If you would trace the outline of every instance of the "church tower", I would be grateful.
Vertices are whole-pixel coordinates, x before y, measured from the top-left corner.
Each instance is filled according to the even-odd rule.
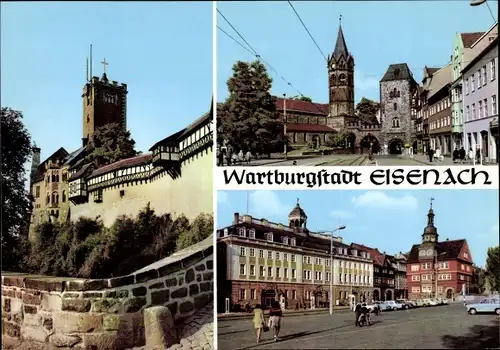
[[[307,216],[303,209],[301,208],[299,203],[299,199],[297,199],[297,201],[296,205],[288,215],[289,227],[296,228],[306,229],[307,227]]]
[[[101,62],[105,68],[101,78],[92,75],[92,51],[90,51],[90,73],[87,69],[87,82],[84,87],[82,95],[83,109],[83,134],[82,139],[84,147],[89,142],[98,127],[111,123],[119,123],[124,129],[126,126],[127,84],[120,84],[116,81],[109,81],[106,72],[106,67],[108,64],[105,59]],[[87,68],[89,62],[87,60]]]
[[[432,205],[434,198],[431,198],[430,208],[427,215],[428,220],[427,221],[427,225],[424,229],[422,236],[422,242],[419,248],[419,258],[430,258],[434,259],[436,255],[436,250],[438,243],[438,239],[439,235],[438,234],[437,229],[434,225],[434,218],[435,216]]]
[[[329,92],[329,98],[330,112],[328,124],[335,129],[340,129],[344,127],[344,115],[354,116],[354,58],[348,51],[341,24],[339,24],[338,36],[333,53],[328,58]]]

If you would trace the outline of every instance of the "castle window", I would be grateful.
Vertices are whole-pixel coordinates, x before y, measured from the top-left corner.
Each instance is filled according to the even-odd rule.
[[[62,181],[65,182],[67,182],[67,173],[63,173],[62,177]]]
[[[393,106],[394,111],[397,111],[397,103],[394,103]]]
[[[62,195],[62,202],[65,203],[66,201],[66,192],[67,191],[63,190]]]
[[[346,75],[344,74],[340,74],[339,77],[339,84],[344,84],[346,80]]]
[[[35,193],[36,193],[35,196],[37,198],[41,197],[40,196],[40,186],[36,186]]]
[[[87,123],[90,123],[90,118],[88,114],[87,117]]]
[[[103,199],[102,197],[103,197],[102,189],[98,189],[100,190],[96,190],[93,194],[95,204],[96,203],[101,203]]]
[[[120,195],[121,199],[123,196],[124,198],[125,192],[124,190],[120,190]]]
[[[49,204],[50,202],[50,195],[47,195],[46,200],[46,204]]]
[[[392,127],[395,128],[399,128],[400,126],[399,118],[393,118],[392,123]]]

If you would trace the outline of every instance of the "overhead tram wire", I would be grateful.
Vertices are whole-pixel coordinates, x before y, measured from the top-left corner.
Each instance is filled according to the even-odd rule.
[[[291,1],[288,1],[288,3],[294,12],[296,16],[301,23],[304,28],[315,45],[320,53],[327,62],[328,60],[326,56],[321,49],[309,30],[293,5]]]
[[[272,71],[301,97],[306,98],[306,96],[296,88],[295,88],[291,82],[290,82],[280,74],[279,75],[278,71],[265,60],[257,52],[247,41],[234,26],[222,13],[218,8],[217,11],[221,16],[235,32],[242,40],[244,42],[248,45],[248,49],[244,47],[243,44],[227,33],[227,32],[217,25],[217,28],[220,30],[239,45],[245,48],[246,52],[247,51],[253,54],[256,58],[264,63]],[[305,99],[304,102],[307,102],[313,105],[322,115],[326,112],[321,109],[314,103]]]

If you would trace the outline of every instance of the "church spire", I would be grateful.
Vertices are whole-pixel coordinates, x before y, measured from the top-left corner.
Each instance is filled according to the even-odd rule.
[[[339,19],[339,28],[337,38],[333,55],[334,58],[338,58],[342,55],[347,58],[349,54],[344,36],[341,23],[342,19],[342,14]]]
[[[434,225],[434,219],[435,215],[433,209],[432,203],[434,200],[434,198],[430,198],[430,207],[427,215],[428,219],[427,225],[424,230],[423,235],[422,233],[423,242],[437,242],[438,240],[438,234],[437,229]]]

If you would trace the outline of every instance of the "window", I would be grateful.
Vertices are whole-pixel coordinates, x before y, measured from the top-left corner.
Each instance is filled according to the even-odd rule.
[[[284,268],[284,278],[288,278],[288,268]]]
[[[280,268],[278,267],[276,267],[276,277],[279,278],[280,276]]]
[[[255,231],[254,229],[250,229],[249,232],[249,238],[255,239]]]
[[[420,280],[420,276],[418,275],[412,275],[412,281],[419,281]]]
[[[246,299],[246,291],[245,289],[241,289],[240,292],[240,299],[242,300]]]
[[[240,256],[246,256],[246,248],[244,247],[240,247]]]
[[[415,293],[419,293],[420,291],[420,287],[412,287],[412,292]]]
[[[496,80],[496,63],[495,59],[492,59],[490,62],[490,72],[491,80],[492,82],[495,78]]]
[[[463,256],[465,257],[463,258],[468,258],[468,253],[466,252],[464,252]]]
[[[223,232],[224,237],[228,236],[228,230],[226,227]]]
[[[265,277],[265,270],[263,266],[260,266],[259,270],[260,272],[259,276],[261,277]]]
[[[468,106],[466,106],[466,121],[470,121],[470,107]]]
[[[260,249],[259,252],[259,258],[264,258],[264,250]]]
[[[492,116],[495,116],[497,113],[497,102],[496,97],[498,96],[494,95],[491,98],[491,102]]]
[[[250,265],[250,274],[251,276],[255,276],[255,265]]]
[[[478,69],[477,74],[477,88],[480,89],[482,85],[482,78],[481,71],[482,70]]]
[[[244,264],[240,264],[240,275],[246,275],[246,265]]]
[[[476,117],[475,102],[474,104],[473,102],[472,107],[472,120],[475,120],[476,118]]]
[[[296,298],[296,290],[292,290],[292,298],[291,299],[295,300]]]
[[[282,240],[283,244],[288,245],[288,237],[282,237]]]
[[[296,269],[292,269],[292,277],[291,275],[292,279],[296,279]]]
[[[273,276],[272,271],[272,267],[268,267],[268,277],[272,277]]]
[[[475,91],[475,87],[474,82],[475,77],[473,73],[471,76],[471,81],[470,79],[471,85],[471,93]]]
[[[487,73],[486,66],[485,64],[482,68],[482,75],[483,85],[486,85],[487,83]]]
[[[249,256],[251,257],[255,257],[255,249],[254,248],[250,248],[250,252]]]
[[[266,237],[267,241],[268,241],[272,242],[273,240],[273,233],[267,233]]]
[[[397,118],[393,118],[392,123],[392,127],[394,128],[398,128],[400,127],[400,123],[398,118],[396,117]]]
[[[268,259],[272,259],[272,251],[268,251]]]
[[[63,203],[66,202],[66,192],[67,191],[63,190],[62,195],[62,201]]]
[[[411,271],[414,272],[419,271],[419,265],[412,265],[411,267]]]
[[[479,101],[478,103],[479,115],[479,119],[483,117],[483,106],[482,101]]]
[[[484,106],[484,117],[488,117],[489,112],[488,109],[488,100],[486,99],[483,100]]]
[[[393,103],[393,107],[394,111],[397,111],[397,103]]]
[[[244,228],[239,228],[238,231],[239,236],[244,237],[246,237],[246,229]]]
[[[35,193],[36,193],[35,197],[38,198],[40,197],[40,186],[36,186],[36,190]]]
[[[296,257],[295,254],[291,254],[291,261],[294,262],[296,261]]]
[[[469,91],[469,78],[467,78],[465,82],[465,94],[468,95]]]
[[[276,260],[280,260],[280,253],[278,252],[276,252],[275,255]]]
[[[461,264],[461,270],[465,270],[465,265],[463,264]]]
[[[293,247],[294,246],[296,245],[296,239],[295,238],[291,238],[290,243]]]
[[[256,298],[256,290],[254,289],[249,290],[251,291],[251,300],[255,300]]]

